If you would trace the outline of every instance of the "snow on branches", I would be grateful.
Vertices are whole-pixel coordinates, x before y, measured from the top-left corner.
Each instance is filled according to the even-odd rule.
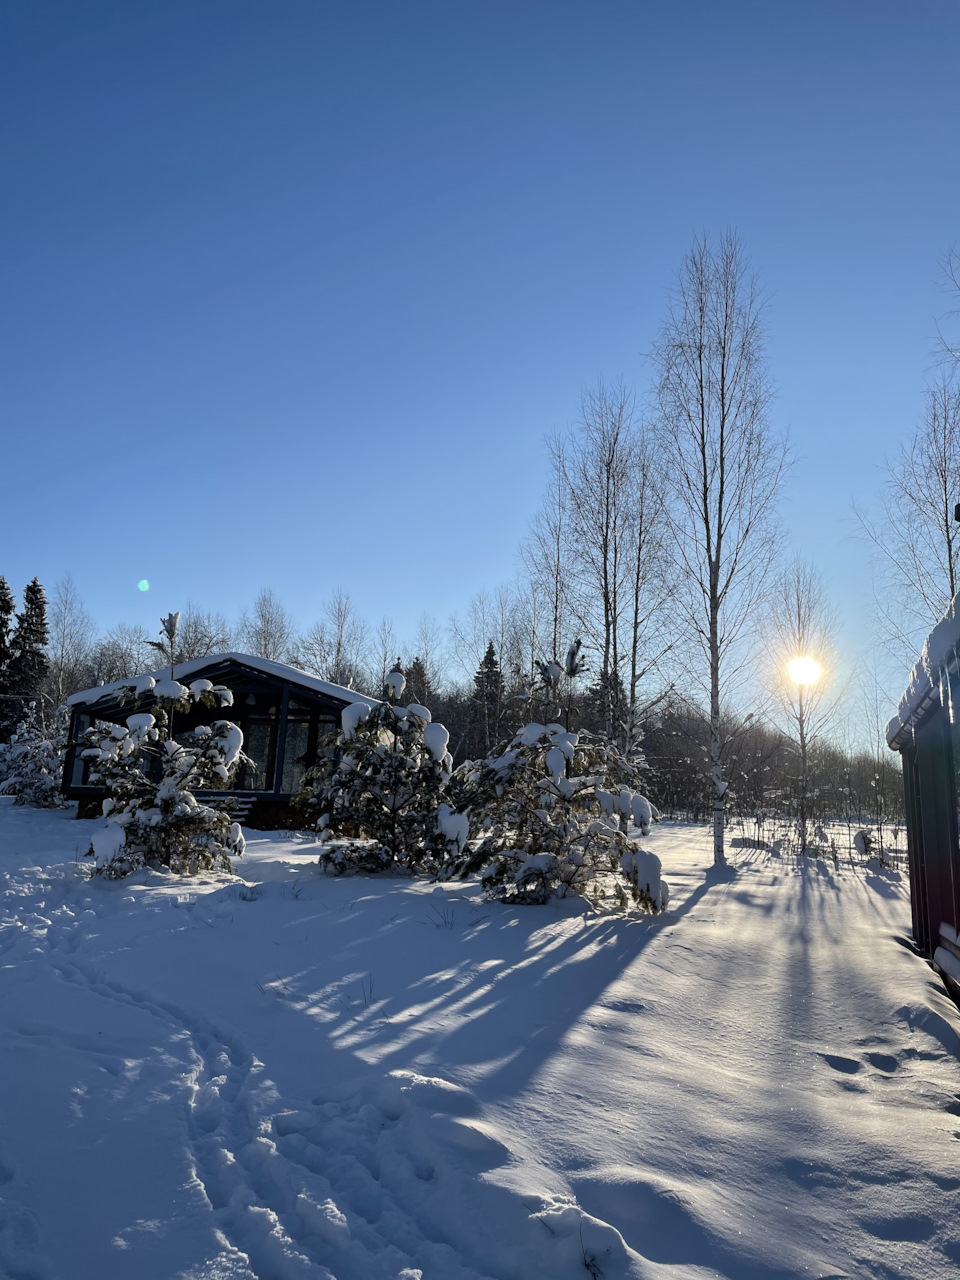
[[[69,713],[64,706],[54,712],[50,725],[45,724],[36,702],[30,702],[24,720],[19,724],[9,743],[0,745],[0,794],[13,795],[15,804],[41,808],[61,807],[62,803],[59,790],[69,725]]]
[[[639,849],[627,833],[630,820],[645,835],[657,811],[634,788],[635,770],[614,747],[589,735],[572,732],[559,724],[529,723],[495,754],[477,763],[469,762],[458,770],[454,791],[462,807],[470,807],[471,821],[479,833],[461,853],[450,858],[441,873],[446,878],[479,872],[487,894],[506,902],[539,903],[572,891],[599,899],[610,893],[620,907],[631,901],[642,910],[659,911],[667,904],[667,887],[660,879],[660,859]]]
[[[106,787],[109,797],[102,803],[107,826],[94,834],[89,854],[96,859],[95,873],[115,879],[147,865],[185,874],[218,869],[232,871],[230,855],[243,854],[244,840],[239,826],[221,811],[196,799],[194,791],[221,788],[229,783],[242,759],[243,736],[237,724],[222,719],[171,738],[172,717],[198,703],[211,708],[233,704],[230,690],[200,680],[187,687],[169,679],[136,691],[150,692],[158,699],[152,713],[132,713],[123,725],[98,726],[85,731],[83,757],[90,765],[89,782]]]
[[[373,706],[355,702],[342,710],[341,731],[321,746],[317,764],[306,775],[304,798],[319,814],[317,829],[324,846],[319,862],[328,872],[398,870],[435,872],[453,849],[459,852],[466,840],[466,818],[453,813],[443,801],[453,762],[447,750],[449,735],[443,725],[431,722],[431,712],[418,704],[403,707],[386,700]],[[387,680],[388,693],[397,698],[403,691],[402,673],[390,673]]]

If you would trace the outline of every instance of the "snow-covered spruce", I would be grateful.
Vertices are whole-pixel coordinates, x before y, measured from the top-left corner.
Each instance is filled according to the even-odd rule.
[[[90,762],[90,782],[105,787],[109,794],[103,805],[107,825],[94,833],[88,854],[96,859],[95,873],[116,879],[147,865],[187,874],[216,869],[232,871],[230,856],[243,853],[244,841],[240,827],[223,812],[196,799],[194,791],[219,788],[229,784],[242,758],[243,735],[237,725],[224,719],[191,730],[184,743],[170,736],[171,717],[197,703],[210,707],[232,705],[232,692],[202,679],[187,687],[172,680],[150,682],[152,693],[159,698],[152,713],[133,713],[124,725],[100,726],[86,731],[83,757]],[[149,691],[137,685],[138,695]]]
[[[0,745],[0,794],[13,795],[15,804],[39,808],[54,808],[63,805],[59,791],[69,724],[69,713],[64,706],[54,712],[46,725],[36,702],[30,702],[24,720],[19,724],[9,743]]]
[[[494,755],[477,763],[469,762],[457,772],[453,793],[462,808],[470,807],[471,821],[479,834],[449,859],[440,874],[445,878],[479,873],[488,896],[517,903],[542,903],[555,894],[562,896],[571,891],[601,899],[607,896],[624,908],[632,901],[640,910],[659,911],[667,905],[667,888],[661,879],[657,856],[641,851],[628,833],[631,820],[644,836],[657,813],[649,801],[635,790],[636,771],[614,747],[587,734],[573,733],[559,724],[530,723]]]
[[[341,731],[321,745],[317,762],[306,776],[304,796],[308,809],[318,814],[316,826],[322,842],[320,865],[329,872],[401,870],[437,872],[452,851],[459,853],[467,841],[466,818],[453,812],[443,798],[453,765],[447,749],[449,734],[442,724],[432,722],[430,710],[415,703],[405,707],[386,700],[371,707],[362,702],[348,705],[341,714]],[[403,697],[403,674],[393,671],[387,679],[387,691],[391,699]]]

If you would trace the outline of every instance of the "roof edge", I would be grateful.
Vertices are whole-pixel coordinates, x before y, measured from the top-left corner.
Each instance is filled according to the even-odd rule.
[[[233,661],[266,675],[271,675],[316,693],[320,693],[347,703],[363,703],[372,707],[378,705],[378,700],[353,690],[320,679],[287,664],[235,651],[228,651],[174,664],[172,670],[173,678],[180,681],[200,673],[207,668],[226,661]],[[148,675],[156,679],[167,677],[172,673],[168,665],[154,671],[76,692],[67,698],[67,705],[71,707],[94,705],[105,698],[135,686],[138,680]]]

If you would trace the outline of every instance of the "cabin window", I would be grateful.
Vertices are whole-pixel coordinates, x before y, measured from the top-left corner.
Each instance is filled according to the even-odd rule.
[[[249,717],[242,725],[244,736],[243,750],[250,761],[242,767],[239,789],[256,791],[273,790],[273,773],[272,766],[275,753],[276,723],[274,718]]]
[[[91,724],[91,717],[83,714],[77,716],[75,734],[73,740],[76,745],[70,782],[74,786],[90,785],[87,780],[89,772],[90,762],[83,759],[82,755],[85,745],[82,737]]]
[[[281,792],[295,794],[300,790],[307,767],[307,759],[310,731],[310,719],[309,710],[294,710],[292,704],[288,713],[281,786]]]

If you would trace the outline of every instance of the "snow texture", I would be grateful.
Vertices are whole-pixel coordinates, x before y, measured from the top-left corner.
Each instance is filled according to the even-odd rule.
[[[894,749],[904,741],[904,731],[911,727],[926,706],[936,697],[941,697],[942,679],[948,669],[957,665],[957,650],[960,643],[960,592],[953,599],[943,616],[928,636],[917,662],[912,669],[906,689],[899,702],[897,713],[886,726],[886,742]]]
[[[30,811],[0,800],[0,940],[4,969],[0,1051],[0,1275],[52,1280],[631,1280],[960,1279],[960,1227],[957,1222],[958,1013],[929,967],[900,942],[910,928],[907,888],[896,876],[752,852],[730,877],[715,876],[708,831],[659,823],[650,846],[669,871],[677,902],[668,914],[634,919],[593,913],[580,898],[521,910],[483,901],[478,886],[323,879],[305,844],[282,834],[251,833],[241,880],[215,873],[185,880],[143,870],[120,883],[91,878],[74,853],[94,827],[64,811]]]

